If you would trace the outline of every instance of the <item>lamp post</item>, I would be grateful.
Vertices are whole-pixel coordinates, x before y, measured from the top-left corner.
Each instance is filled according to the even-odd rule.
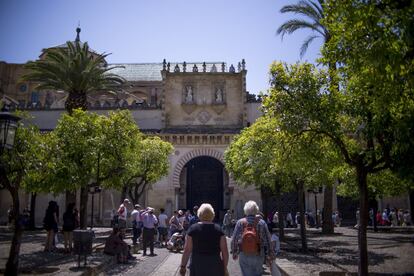
[[[314,189],[309,189],[308,191],[309,193],[313,193],[314,194],[315,210],[315,218],[316,228],[320,227],[319,226],[319,219],[317,205],[317,194],[321,192],[321,188],[318,188]]]
[[[18,125],[18,121],[22,119],[21,118],[10,113],[6,105],[1,109],[0,116],[0,153],[3,153],[5,149],[12,149],[14,145],[15,135]]]
[[[94,228],[93,227],[93,223],[94,207],[94,194],[97,193],[101,192],[101,187],[97,186],[93,186],[89,188],[89,192],[92,196],[91,205],[92,205],[91,210],[91,224],[90,229]]]
[[[5,275],[17,275],[19,262],[19,255],[22,232],[22,228],[18,222],[19,212],[19,204],[18,191],[12,187],[7,176],[6,172],[6,168],[1,159],[0,160],[0,181],[2,185],[6,186],[12,196],[13,202],[13,210],[15,217],[15,228],[9,255],[6,265],[5,271]],[[15,140],[15,136],[18,125],[18,121],[22,119],[17,116],[10,114],[7,106],[4,105],[0,113],[0,156],[7,150],[13,149]]]

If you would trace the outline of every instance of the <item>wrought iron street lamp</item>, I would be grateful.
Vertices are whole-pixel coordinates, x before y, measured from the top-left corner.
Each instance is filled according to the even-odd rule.
[[[93,227],[94,208],[94,197],[95,193],[100,193],[102,189],[98,186],[92,186],[90,187],[89,188],[89,192],[92,196],[91,209],[91,224],[90,229],[94,228]]]
[[[1,153],[6,149],[12,149],[14,145],[15,135],[18,125],[18,121],[22,119],[21,118],[17,116],[11,114],[6,106],[4,106],[1,111],[0,114],[0,153]]]
[[[320,223],[318,214],[318,210],[317,195],[320,193],[322,193],[322,187],[318,187],[320,188],[312,189],[310,189],[309,188],[308,193],[313,193],[314,195],[315,211],[315,218],[316,228],[319,228]]]

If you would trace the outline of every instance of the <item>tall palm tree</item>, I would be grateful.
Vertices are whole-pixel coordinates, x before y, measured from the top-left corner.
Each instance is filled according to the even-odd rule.
[[[98,54],[90,50],[88,44],[80,42],[79,36],[80,28],[77,28],[77,35],[76,40],[72,42],[68,41],[64,47],[57,47],[46,50],[41,59],[33,62],[29,62],[23,67],[28,70],[21,78],[26,81],[32,81],[38,83],[37,89],[52,89],[58,92],[63,92],[68,94],[65,104],[65,108],[70,115],[74,109],[80,108],[85,111],[88,106],[87,99],[87,95],[95,91],[110,91],[124,82],[124,79],[117,75],[110,73],[109,71],[120,66],[107,66],[105,59],[109,54]],[[88,187],[82,187],[80,194],[80,224],[81,228],[86,228],[86,213],[88,197]],[[76,194],[67,190],[66,195],[66,203],[76,202]]]
[[[318,0],[317,2],[310,0],[300,0],[297,4],[287,5],[283,7],[280,11],[282,13],[292,13],[305,17],[305,19],[293,19],[289,20],[281,25],[277,30],[277,34],[280,34],[282,37],[286,34],[291,34],[297,30],[306,29],[310,29],[313,34],[307,37],[303,43],[300,51],[300,55],[302,58],[308,48],[309,44],[316,38],[321,37],[324,39],[324,43],[328,41],[330,37],[328,30],[322,25],[321,21],[325,18],[323,7],[325,0]]]
[[[53,48],[46,50],[44,58],[33,62],[29,62],[24,66],[27,71],[22,77],[23,80],[35,82],[39,84],[37,89],[51,89],[68,93],[65,105],[66,110],[71,114],[74,109],[79,108],[87,110],[87,95],[94,91],[101,91],[105,90],[110,91],[114,86],[122,84],[124,80],[117,75],[108,72],[116,67],[107,66],[105,59],[109,54],[97,54],[91,51],[87,43],[81,43],[78,39],[73,42],[67,42],[65,47]]]
[[[325,17],[324,8],[325,0],[311,1],[313,0],[300,0],[297,4],[287,5],[281,8],[280,13],[292,13],[296,15],[299,15],[304,18],[296,19],[291,19],[284,23],[277,29],[277,33],[283,37],[286,34],[291,34],[298,30],[304,29],[308,29],[312,31],[312,34],[306,38],[301,47],[300,54],[302,58],[308,48],[309,44],[315,39],[319,37],[323,38],[325,44],[329,41],[330,37],[329,31],[322,23],[322,21]],[[324,193],[323,221],[322,230],[323,233],[334,233],[334,226],[331,217],[333,207],[332,204],[333,190],[330,184],[325,186]],[[336,69],[335,63],[328,64],[331,76],[331,80],[334,81],[334,76]]]

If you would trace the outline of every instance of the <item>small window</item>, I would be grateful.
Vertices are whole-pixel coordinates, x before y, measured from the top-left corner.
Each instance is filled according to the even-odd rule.
[[[27,90],[27,85],[25,84],[20,84],[19,87],[19,91],[22,92],[26,92]]]

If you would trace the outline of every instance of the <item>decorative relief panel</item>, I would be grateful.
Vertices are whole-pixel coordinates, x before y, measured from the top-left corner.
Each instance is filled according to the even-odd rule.
[[[203,124],[206,124],[211,118],[212,117],[210,113],[208,111],[204,110],[203,110],[197,115],[197,119]]]

